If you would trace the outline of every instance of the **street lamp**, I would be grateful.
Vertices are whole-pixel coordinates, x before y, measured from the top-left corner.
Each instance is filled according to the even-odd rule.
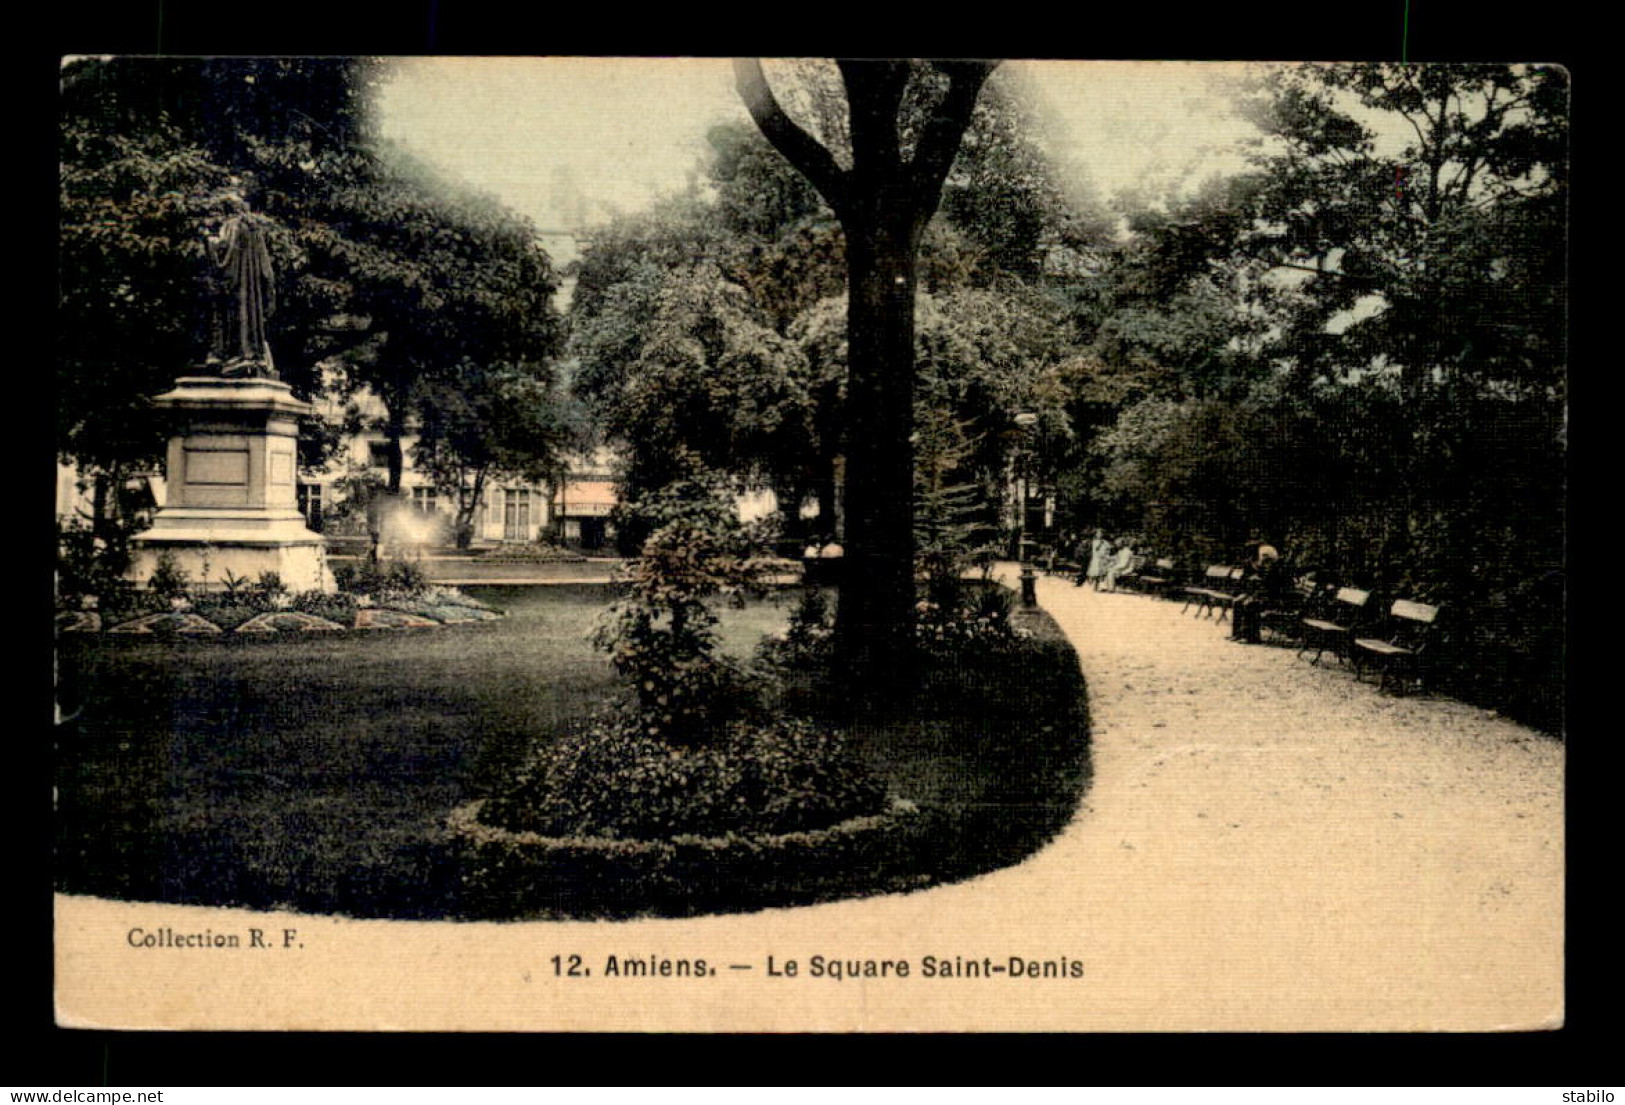
[[[1031,432],[1040,419],[1036,413],[1023,411],[1015,415],[1013,421],[1019,433],[1014,457],[1016,474],[1015,489],[1017,494],[1016,559],[1025,563],[1025,542],[1027,502],[1030,492],[1030,470],[1033,451],[1031,440]]]
[[[1020,433],[1019,444],[1017,448],[1017,511],[1016,554],[1020,569],[1021,600],[1024,606],[1036,606],[1036,572],[1027,560],[1025,535],[1030,463],[1033,451],[1030,442],[1029,434],[1039,421],[1037,413],[1023,411],[1014,415],[1014,422]]]

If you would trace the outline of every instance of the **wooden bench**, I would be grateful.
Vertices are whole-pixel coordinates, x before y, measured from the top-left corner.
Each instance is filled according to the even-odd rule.
[[[1297,653],[1300,657],[1311,648],[1316,649],[1312,663],[1317,665],[1323,653],[1329,648],[1341,659],[1349,658],[1354,634],[1361,623],[1372,592],[1350,587],[1338,588],[1325,617],[1304,617],[1299,621],[1303,632],[1303,641]]]
[[[1177,576],[1173,558],[1159,558],[1148,565],[1147,558],[1137,558],[1132,570],[1117,577],[1119,584],[1124,584],[1148,594],[1163,594],[1175,584]]]
[[[1056,557],[1044,570],[1046,575],[1059,576],[1067,578],[1074,577],[1083,570],[1082,565],[1075,561],[1061,557]]]
[[[1295,578],[1291,592],[1281,602],[1263,610],[1259,616],[1260,629],[1294,641],[1301,641],[1304,634],[1302,621],[1314,608],[1317,598],[1326,587],[1310,574]]]
[[[1184,588],[1186,599],[1181,612],[1196,602],[1198,616],[1219,610],[1219,621],[1224,621],[1240,592],[1245,572],[1245,568],[1223,565],[1209,565],[1203,574],[1206,586],[1192,586]]]
[[[1362,678],[1364,665],[1368,663],[1379,668],[1379,686],[1386,690],[1391,676],[1399,672],[1406,676],[1405,683],[1413,679],[1421,683],[1420,660],[1438,617],[1439,607],[1401,599],[1393,602],[1388,609],[1384,636],[1356,637],[1353,642],[1352,660],[1357,680]]]
[[[1183,588],[1185,601],[1181,609],[1182,613],[1194,603],[1199,612],[1204,608],[1208,598],[1218,593],[1217,587],[1229,581],[1231,569],[1228,565],[1210,565],[1205,569],[1203,578],[1207,585],[1203,586],[1194,584]]]

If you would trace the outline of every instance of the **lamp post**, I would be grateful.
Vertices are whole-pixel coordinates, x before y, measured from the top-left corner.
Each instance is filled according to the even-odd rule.
[[[1038,414],[1024,411],[1015,414],[1014,421],[1021,435],[1017,455],[1017,508],[1016,555],[1020,568],[1021,601],[1024,606],[1036,606],[1036,573],[1026,555],[1026,519],[1030,477],[1029,470],[1033,451],[1030,444],[1029,434],[1038,421]]]

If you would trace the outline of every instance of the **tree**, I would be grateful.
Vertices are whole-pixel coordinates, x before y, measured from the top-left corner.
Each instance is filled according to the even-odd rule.
[[[845,574],[837,612],[836,643],[842,661],[865,687],[878,687],[885,673],[910,669],[914,566],[912,431],[914,412],[914,308],[920,239],[940,200],[943,186],[983,84],[997,63],[979,61],[939,62],[924,67],[897,60],[839,62],[850,119],[850,168],[784,111],[756,60],[736,61],[736,83],[748,110],[766,138],[811,182],[842,224],[848,268],[848,405],[845,496],[847,534]],[[902,111],[912,84],[914,102],[930,106],[910,119]]]
[[[1530,458],[1508,440],[1488,455],[1484,449],[1509,421],[1542,426],[1543,472],[1561,471],[1566,311],[1567,76],[1555,67],[1482,64],[1413,66],[1376,63],[1283,70],[1270,75],[1259,116],[1271,140],[1257,155],[1263,174],[1256,230],[1243,245],[1279,268],[1300,274],[1295,310],[1281,332],[1281,347],[1300,395],[1318,387],[1395,388],[1404,401],[1397,411],[1409,439],[1395,483],[1401,525],[1389,546],[1396,559],[1455,555],[1506,519],[1518,516],[1550,550],[1524,570],[1538,574],[1554,563],[1561,540],[1560,496],[1527,499],[1528,481],[1514,474]],[[1383,130],[1403,136],[1383,147]]]
[[[64,455],[101,467],[156,461],[164,434],[150,414],[149,398],[200,361],[201,233],[221,212],[219,192],[229,182],[247,191],[252,208],[270,218],[278,303],[271,339],[282,377],[307,399],[327,384],[319,367],[342,368],[342,387],[369,386],[386,405],[392,492],[400,487],[400,441],[412,417],[455,394],[467,364],[532,372],[557,352],[563,329],[549,301],[558,281],[528,222],[486,199],[449,186],[403,156],[376,143],[366,127],[368,98],[383,69],[376,61],[355,58],[189,59],[83,59],[65,66],[63,84],[63,329],[59,439]],[[322,459],[301,444],[307,464]]]
[[[1258,229],[1245,238],[1246,249],[1279,268],[1299,273],[1300,310],[1282,339],[1303,384],[1369,370],[1377,352],[1413,399],[1439,387],[1478,388],[1490,382],[1559,389],[1564,301],[1563,226],[1567,176],[1567,76],[1557,68],[1482,64],[1405,65],[1368,63],[1273,70],[1252,112],[1269,137],[1255,157],[1263,175],[1254,210]],[[1406,136],[1397,151],[1382,152],[1378,128]],[[1363,298],[1367,309],[1346,318]]]
[[[168,433],[150,402],[150,397],[168,388],[198,350],[196,342],[203,246],[198,230],[209,212],[210,195],[226,181],[227,171],[166,126],[134,135],[98,132],[75,119],[65,120],[62,154],[57,419],[57,448],[64,461],[76,461],[98,473],[96,527],[108,521],[102,504],[127,467],[156,463]]]
[[[558,279],[528,220],[501,207],[494,199],[447,186],[421,165],[393,150],[357,148],[326,154],[294,145],[261,152],[258,163],[269,180],[292,178],[304,191],[286,194],[286,211],[270,208],[288,223],[300,248],[301,282],[327,291],[349,324],[341,329],[313,328],[305,356],[326,358],[345,367],[351,386],[365,385],[384,403],[389,492],[398,495],[404,461],[400,446],[415,416],[458,388],[465,363],[480,366],[479,373],[505,364],[528,371],[557,354],[562,343],[562,324],[550,301]]]
[[[573,441],[550,370],[501,365],[493,370],[464,361],[453,380],[437,375],[422,386],[418,398],[420,413],[414,459],[417,470],[429,476],[437,490],[455,503],[454,530],[459,548],[467,548],[473,536],[474,517],[492,483],[506,479],[534,483],[558,477],[563,468],[562,453]]]
[[[646,266],[635,279],[621,283],[605,298],[605,307],[573,336],[583,366],[577,383],[594,400],[609,434],[636,445],[629,451],[621,480],[623,496],[635,497],[682,477],[695,462],[707,469],[730,474],[743,484],[759,487],[773,483],[782,457],[804,439],[808,404],[799,352],[794,343],[763,323],[739,286],[727,280],[713,263],[702,262],[670,273]],[[634,547],[643,535],[635,526],[626,531]]]
[[[229,184],[246,191],[255,210],[274,219],[273,260],[279,275],[278,310],[272,321],[281,374],[303,396],[318,385],[315,349],[328,322],[342,308],[342,286],[305,279],[304,246],[296,229],[297,209],[317,188],[336,184],[333,158],[366,142],[365,101],[379,68],[363,58],[241,59],[83,58],[65,64],[62,79],[62,227],[64,335],[63,369],[72,385],[63,394],[74,396],[84,375],[94,375],[101,388],[97,404],[112,420],[144,407],[152,374],[161,377],[159,390],[186,368],[201,362],[202,236],[222,215],[221,193]],[[82,413],[70,403],[68,417]]]
[[[1506,698],[1492,684],[1559,679],[1560,627],[1540,609],[1560,587],[1564,541],[1566,76],[1554,68],[1502,65],[1382,65],[1285,66],[1270,71],[1250,109],[1263,129],[1249,174],[1134,219],[1135,238],[1078,298],[1074,320],[1090,344],[1073,411],[1096,409],[1092,481],[1126,524],[1145,525],[1160,543],[1189,542],[1205,555],[1230,555],[1242,537],[1263,531],[1298,562],[1401,596],[1442,603],[1458,625],[1455,686]],[[1549,688],[1518,698],[1550,702]]]

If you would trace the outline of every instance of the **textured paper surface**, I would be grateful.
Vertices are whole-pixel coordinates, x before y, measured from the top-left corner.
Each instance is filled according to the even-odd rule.
[[[1350,724],[1336,701],[1305,717],[1297,694],[1314,696],[1308,678],[1340,679],[1281,652],[1223,645],[1220,630],[1145,597],[1093,594],[1047,578],[1039,597],[1078,645],[1094,714],[1094,782],[1065,833],[1022,864],[966,882],[907,894],[732,916],[623,922],[489,923],[374,921],[57,896],[55,952],[59,1024],[142,1029],[732,1031],[1472,1031],[1555,1027],[1563,1022],[1563,898],[1562,745],[1472,707],[1439,699],[1367,703]],[[610,960],[705,962],[705,977],[626,977],[607,973]],[[906,962],[908,977],[831,979],[816,960]],[[231,948],[140,947],[165,932],[235,937]],[[1053,964],[1055,977],[1026,977],[1027,963]],[[1229,691],[1196,675],[1227,670]],[[957,968],[927,977],[927,960]],[[563,975],[575,955],[588,975]]]

